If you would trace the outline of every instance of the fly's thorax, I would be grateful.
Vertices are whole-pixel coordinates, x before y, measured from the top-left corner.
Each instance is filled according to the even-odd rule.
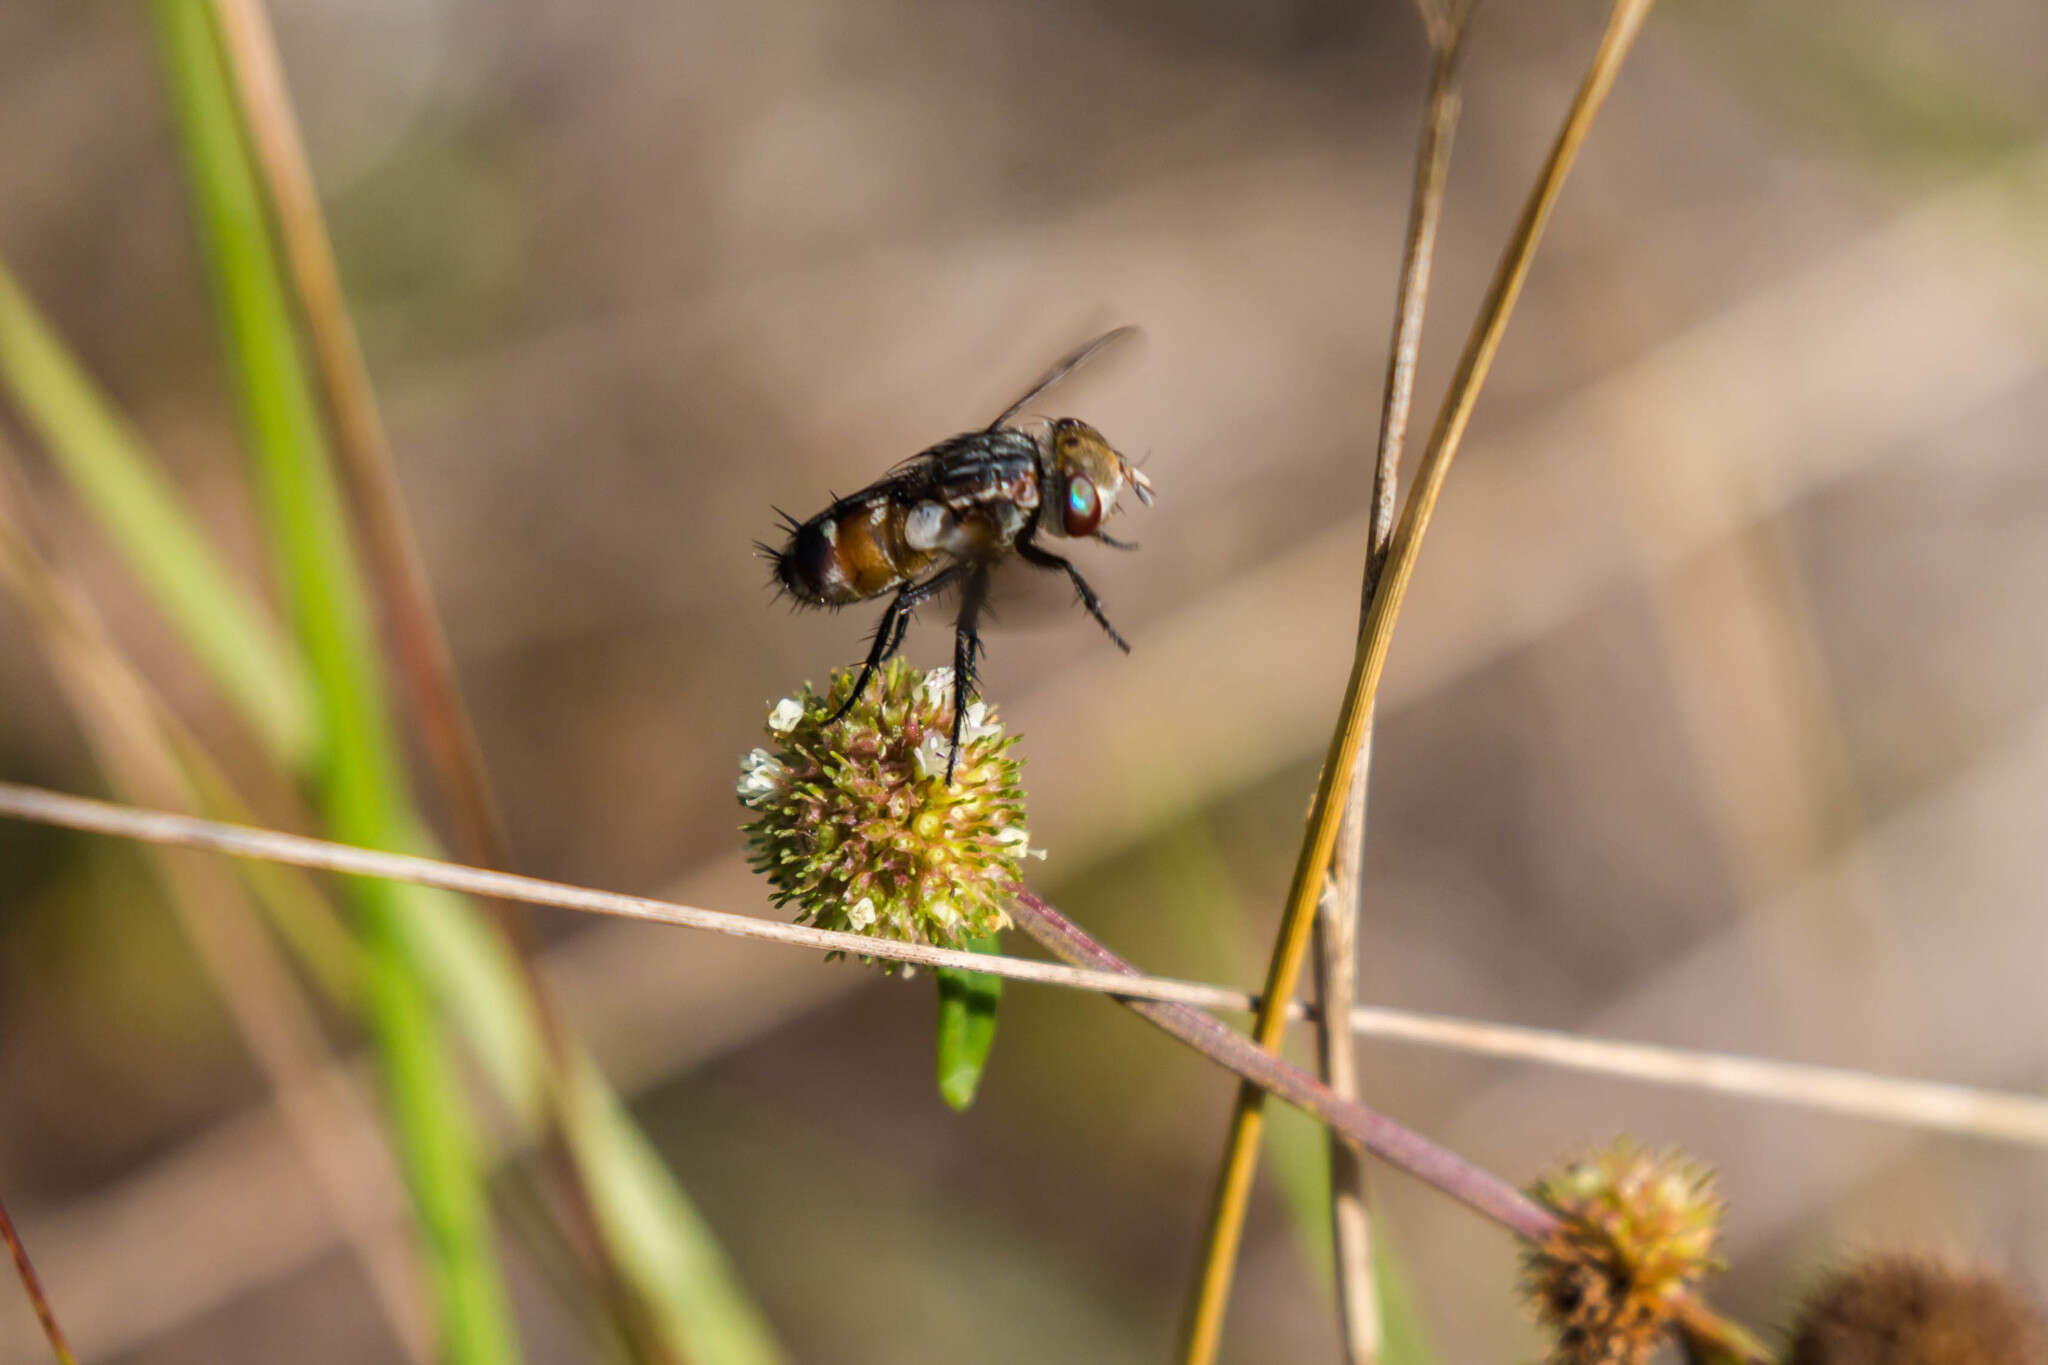
[[[963,434],[931,450],[931,478],[904,519],[905,534],[943,554],[962,559],[995,559],[1008,551],[1034,515],[1040,500],[1039,448],[1033,437],[1020,431],[1004,428]]]
[[[1076,418],[1061,418],[1050,423],[1041,438],[1041,458],[1048,475],[1045,512],[1039,523],[1053,534],[1077,538],[1094,536],[1115,510],[1119,497],[1127,487],[1143,502],[1150,502],[1150,483],[1094,427]]]

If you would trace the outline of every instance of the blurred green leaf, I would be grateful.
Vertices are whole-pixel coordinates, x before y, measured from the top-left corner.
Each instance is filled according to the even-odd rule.
[[[193,200],[262,513],[311,678],[324,738],[312,767],[313,786],[328,830],[341,841],[388,850],[418,847],[378,671],[377,641],[355,570],[345,517],[270,239],[263,203],[242,138],[234,96],[206,0],[158,0],[153,7]],[[411,1193],[436,1304],[441,1351],[455,1365],[491,1365],[520,1358],[517,1337],[493,1243],[483,1172],[461,1084],[420,973],[405,951],[409,888],[360,880],[348,886],[365,948],[364,997],[370,1031],[378,1052],[401,1166]]]
[[[1373,1219],[1374,1274],[1380,1306],[1382,1335],[1381,1365],[1432,1365],[1439,1358],[1429,1342],[1411,1280],[1389,1221],[1376,1215]]]
[[[1269,1134],[1266,1158],[1304,1253],[1325,1296],[1334,1303],[1328,1129],[1298,1110],[1277,1105],[1268,1116]],[[1411,1286],[1385,1220],[1375,1214],[1372,1220],[1373,1271],[1379,1304],[1382,1339],[1380,1365],[1432,1365],[1435,1360],[1416,1309]]]
[[[715,1236],[589,1057],[573,1050],[569,1059],[573,1103],[565,1125],[576,1158],[585,1171],[604,1233],[667,1339],[686,1360],[714,1365],[775,1365],[782,1358],[766,1320],[740,1283]],[[432,888],[409,888],[414,894],[400,929],[410,958],[425,964],[443,1006],[462,1027],[489,1082],[529,1132],[545,1124],[545,1048],[508,948],[464,899]]]
[[[964,1111],[972,1105],[993,1043],[1002,988],[1002,979],[987,974],[940,968],[935,971],[938,997],[938,1016],[936,1042],[938,1087],[943,1098],[955,1111]],[[998,955],[1002,947],[997,934],[971,939],[966,946],[972,952]]]
[[[1860,0],[1811,0],[1801,5],[1731,6],[1717,2],[1682,5],[1677,10],[1723,54],[1730,77],[1755,95],[1757,103],[1856,152],[1881,171],[1910,178],[1953,174],[2017,152],[2033,140],[2029,112],[1971,62],[1962,28]]]
[[[384,688],[367,599],[348,538],[347,512],[332,470],[217,40],[202,0],[156,0],[183,119],[208,252],[265,516],[331,739],[310,769],[333,835],[366,846],[431,852],[409,793]],[[548,1057],[518,964],[470,903],[424,887],[365,883],[354,888],[364,940],[395,979],[367,986],[394,1095],[394,1119],[433,1253],[450,1359],[516,1359],[497,1268],[486,1260],[489,1228],[455,1077],[431,1078],[448,1063],[412,985],[421,983],[467,1038],[491,1083],[532,1132],[546,1124]],[[720,1246],[593,1064],[572,1050],[564,1129],[608,1242],[675,1355],[703,1365],[772,1365],[781,1358],[767,1325],[730,1269]]]
[[[304,671],[268,615],[224,567],[134,433],[69,352],[7,269],[0,263],[0,381],[65,477],[204,665],[233,698],[274,754],[289,768],[303,764],[315,745],[312,704]]]
[[[1299,1245],[1312,1270],[1314,1281],[1327,1300],[1333,1302],[1334,1253],[1331,1244],[1331,1202],[1327,1130],[1312,1118],[1290,1107],[1276,1105],[1270,1115],[1265,1163],[1298,1236]]]
[[[782,1356],[765,1318],[739,1281],[712,1230],[673,1179],[666,1165],[592,1063],[579,1055],[574,1062],[574,1082],[579,1094],[577,1128],[585,1160],[607,1177],[594,1185],[598,1217],[670,1340],[678,1343],[685,1359],[707,1365],[777,1365]]]

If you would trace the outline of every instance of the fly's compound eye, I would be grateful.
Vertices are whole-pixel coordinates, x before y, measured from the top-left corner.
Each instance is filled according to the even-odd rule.
[[[1101,521],[1102,511],[1100,499],[1093,482],[1085,477],[1076,475],[1068,481],[1063,516],[1065,533],[1071,537],[1083,537],[1093,534]]]

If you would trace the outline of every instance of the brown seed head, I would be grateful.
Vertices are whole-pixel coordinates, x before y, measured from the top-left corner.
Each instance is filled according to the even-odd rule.
[[[1991,1276],[1954,1269],[1927,1257],[1890,1255],[1869,1258],[1829,1278],[1810,1296],[1800,1316],[1789,1358],[1790,1365],[2048,1365],[2048,1330],[2033,1307],[2009,1287]]]

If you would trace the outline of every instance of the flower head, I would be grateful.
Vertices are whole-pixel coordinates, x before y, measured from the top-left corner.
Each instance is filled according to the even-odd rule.
[[[972,702],[964,718],[952,785],[946,782],[953,714],[952,669],[921,672],[898,660],[877,671],[863,697],[838,720],[826,724],[854,681],[854,670],[838,670],[823,697],[808,690],[774,704],[766,721],[770,744],[743,757],[737,795],[755,816],[746,826],[751,864],[771,881],[777,905],[796,904],[799,922],[902,941],[954,948],[1007,926],[1006,887],[1019,878],[1019,860],[1028,852],[1020,780],[1020,764],[991,707]]]
[[[1650,1153],[1626,1139],[1542,1176],[1531,1189],[1530,1195],[1560,1217],[1563,1226],[1545,1243],[1524,1253],[1522,1290],[1539,1319],[1557,1334],[1551,1365],[1638,1365],[1648,1360],[1666,1334],[1676,1301],[1718,1264],[1712,1255],[1723,1207],[1714,1190],[1712,1172],[1675,1152]]]

